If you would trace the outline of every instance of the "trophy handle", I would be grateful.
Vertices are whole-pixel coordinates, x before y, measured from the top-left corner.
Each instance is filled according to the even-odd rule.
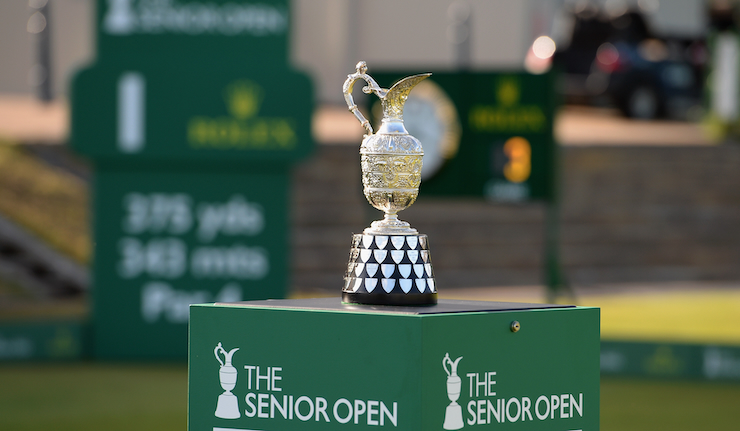
[[[224,363],[219,356],[219,351],[222,352],[223,355],[226,356],[226,352],[223,348],[221,343],[219,342],[215,349],[214,348],[214,353],[217,360],[218,360],[222,367],[224,366]]]
[[[356,72],[349,75],[343,86],[344,97],[349,109],[360,122],[367,132],[366,136],[373,135],[373,129],[369,122],[360,111],[353,100],[352,93],[355,81],[362,78],[368,85],[361,90],[366,94],[374,93],[383,100],[388,90],[381,88],[373,78],[366,74],[367,68],[366,62],[361,61],[356,64]]]
[[[442,361],[443,367],[446,372],[448,376],[448,377],[452,375],[451,374],[447,367],[447,365],[448,361],[451,365],[452,363],[452,362],[449,356],[449,353],[446,353],[446,354]]]

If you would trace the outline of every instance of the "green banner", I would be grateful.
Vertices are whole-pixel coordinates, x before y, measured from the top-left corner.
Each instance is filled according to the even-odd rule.
[[[146,66],[155,63],[182,67],[184,73],[191,67],[208,66],[217,71],[225,63],[237,69],[255,65],[255,57],[266,64],[287,66],[289,40],[291,24],[290,0],[97,0],[97,32],[98,62],[108,64],[119,64],[128,67]],[[205,66],[198,63],[202,60],[209,61]]]
[[[305,75],[285,69],[223,67],[212,69],[212,64],[198,62],[183,68],[176,68],[169,65],[150,65],[139,67],[98,67],[86,70],[76,76],[73,87],[72,144],[78,152],[96,159],[218,162],[239,160],[248,163],[267,161],[293,161],[306,157],[313,149],[311,134],[312,84]]]
[[[75,321],[41,321],[39,322],[0,322],[0,361],[59,360],[80,360],[86,352],[88,325]]]
[[[670,343],[656,343],[617,341],[602,341],[601,348],[601,374],[606,375],[625,375],[641,377],[664,378],[684,378],[714,380],[740,381],[740,346],[706,345]]]

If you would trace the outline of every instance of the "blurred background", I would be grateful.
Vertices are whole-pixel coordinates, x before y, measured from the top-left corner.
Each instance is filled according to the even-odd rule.
[[[501,200],[462,196],[421,198],[401,216],[431,238],[436,276],[442,298],[532,302],[560,301],[602,308],[602,430],[673,429],[734,429],[738,418],[735,407],[740,399],[740,126],[740,68],[739,2],[727,0],[521,0],[409,1],[295,0],[289,3],[288,66],[308,74],[315,88],[311,123],[315,148],[311,156],[291,167],[289,203],[289,297],[336,296],[341,289],[350,236],[379,216],[363,199],[357,152],[364,131],[345,106],[339,87],[358,60],[366,60],[372,71],[502,72],[552,76],[557,103],[552,120],[555,191],[552,200]],[[77,71],[96,63],[100,7],[175,7],[185,0],[19,0],[0,3],[0,388],[0,420],[1,429],[184,429],[186,420],[187,375],[184,360],[163,363],[90,360],[85,344],[91,312],[92,202],[95,166],[70,148],[70,82]]]

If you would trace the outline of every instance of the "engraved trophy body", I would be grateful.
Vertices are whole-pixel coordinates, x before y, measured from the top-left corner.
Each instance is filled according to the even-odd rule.
[[[437,297],[426,235],[421,235],[406,222],[399,220],[397,213],[415,202],[421,180],[423,149],[419,140],[409,134],[403,123],[403,107],[412,88],[431,75],[427,73],[407,77],[400,80],[389,89],[382,89],[373,78],[368,75],[365,62],[358,62],[355,73],[349,75],[343,86],[343,93],[349,109],[362,124],[366,132],[360,148],[360,158],[364,196],[372,206],[384,212],[384,218],[374,222],[360,234],[353,235],[349,262],[343,290],[343,301],[350,303],[395,305],[425,305],[436,304]],[[365,94],[373,93],[380,98],[383,110],[383,118],[378,131],[374,133],[372,127],[353,101],[352,92],[355,82],[361,79],[368,84],[362,89]]]

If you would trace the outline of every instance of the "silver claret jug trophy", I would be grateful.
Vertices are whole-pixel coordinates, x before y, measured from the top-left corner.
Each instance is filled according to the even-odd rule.
[[[410,92],[418,83],[432,75],[428,73],[405,77],[388,89],[381,88],[374,79],[367,74],[367,64],[363,60],[357,64],[355,73],[349,75],[343,86],[343,93],[350,110],[366,130],[360,149],[360,157],[364,195],[372,206],[385,213],[384,218],[373,222],[362,234],[353,234],[350,254],[341,301],[347,303],[385,305],[432,305],[438,302],[427,236],[419,233],[407,223],[398,219],[397,213],[414,203],[417,197],[421,180],[423,149],[420,141],[408,133],[403,122],[403,108]],[[368,84],[362,89],[365,94],[373,93],[381,99],[383,113],[382,122],[377,132],[373,133],[373,128],[354,103],[352,95],[354,84],[360,78]]]

